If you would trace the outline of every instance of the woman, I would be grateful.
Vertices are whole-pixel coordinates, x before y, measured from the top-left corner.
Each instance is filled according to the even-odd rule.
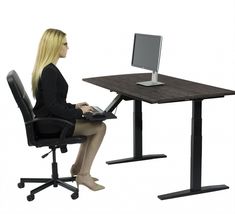
[[[97,179],[91,177],[90,172],[93,161],[105,135],[106,127],[103,122],[89,122],[82,120],[83,114],[92,111],[92,107],[85,102],[75,104],[67,103],[66,100],[68,88],[68,84],[56,66],[57,63],[60,58],[65,58],[68,50],[68,46],[65,33],[56,29],[47,29],[44,33],[40,41],[34,69],[32,75],[32,87],[33,95],[36,99],[36,103],[34,109],[33,108],[36,117],[55,117],[68,120],[74,123],[74,128],[70,131],[70,135],[76,136],[79,135],[83,135],[87,136],[87,142],[81,145],[75,162],[71,168],[71,174],[76,177],[77,185],[82,184],[94,191],[103,189],[105,187],[96,183]],[[51,135],[57,134],[60,131],[58,127],[44,124],[40,130],[45,133]]]

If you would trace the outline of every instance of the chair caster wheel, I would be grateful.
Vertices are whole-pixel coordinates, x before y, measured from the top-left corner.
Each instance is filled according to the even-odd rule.
[[[74,200],[78,198],[78,192],[74,192],[71,196],[72,199]]]
[[[28,201],[33,201],[35,197],[35,196],[31,194],[32,195],[28,195],[27,198]]]
[[[21,182],[19,183],[18,184],[18,188],[24,188],[25,184]]]

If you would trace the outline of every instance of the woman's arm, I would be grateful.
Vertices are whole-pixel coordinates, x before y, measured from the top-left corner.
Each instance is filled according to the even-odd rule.
[[[57,85],[58,72],[57,71],[53,69],[48,68],[42,72],[41,81],[41,87],[42,85],[44,103],[46,107],[49,111],[52,114],[65,119],[78,119],[82,118],[83,113],[82,109],[78,108],[74,108],[77,106],[67,103],[65,102],[67,101],[62,102],[58,102],[57,97],[58,86]]]

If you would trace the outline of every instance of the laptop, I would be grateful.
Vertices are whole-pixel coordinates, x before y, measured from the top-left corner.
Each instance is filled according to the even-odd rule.
[[[106,112],[106,111],[103,110],[97,106],[90,106],[94,109],[93,110],[92,112],[88,112],[83,115],[87,118],[95,117],[96,118],[104,117]]]

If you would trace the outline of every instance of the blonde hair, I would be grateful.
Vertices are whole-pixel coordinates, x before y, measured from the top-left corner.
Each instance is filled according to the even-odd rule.
[[[63,44],[64,39],[66,36],[66,34],[60,30],[56,29],[47,29],[44,33],[40,41],[37,54],[36,60],[32,74],[32,88],[33,96],[36,97],[36,95],[38,87],[38,82],[41,76],[42,71],[45,66],[51,63],[56,63],[59,58],[59,53],[61,48]]]

